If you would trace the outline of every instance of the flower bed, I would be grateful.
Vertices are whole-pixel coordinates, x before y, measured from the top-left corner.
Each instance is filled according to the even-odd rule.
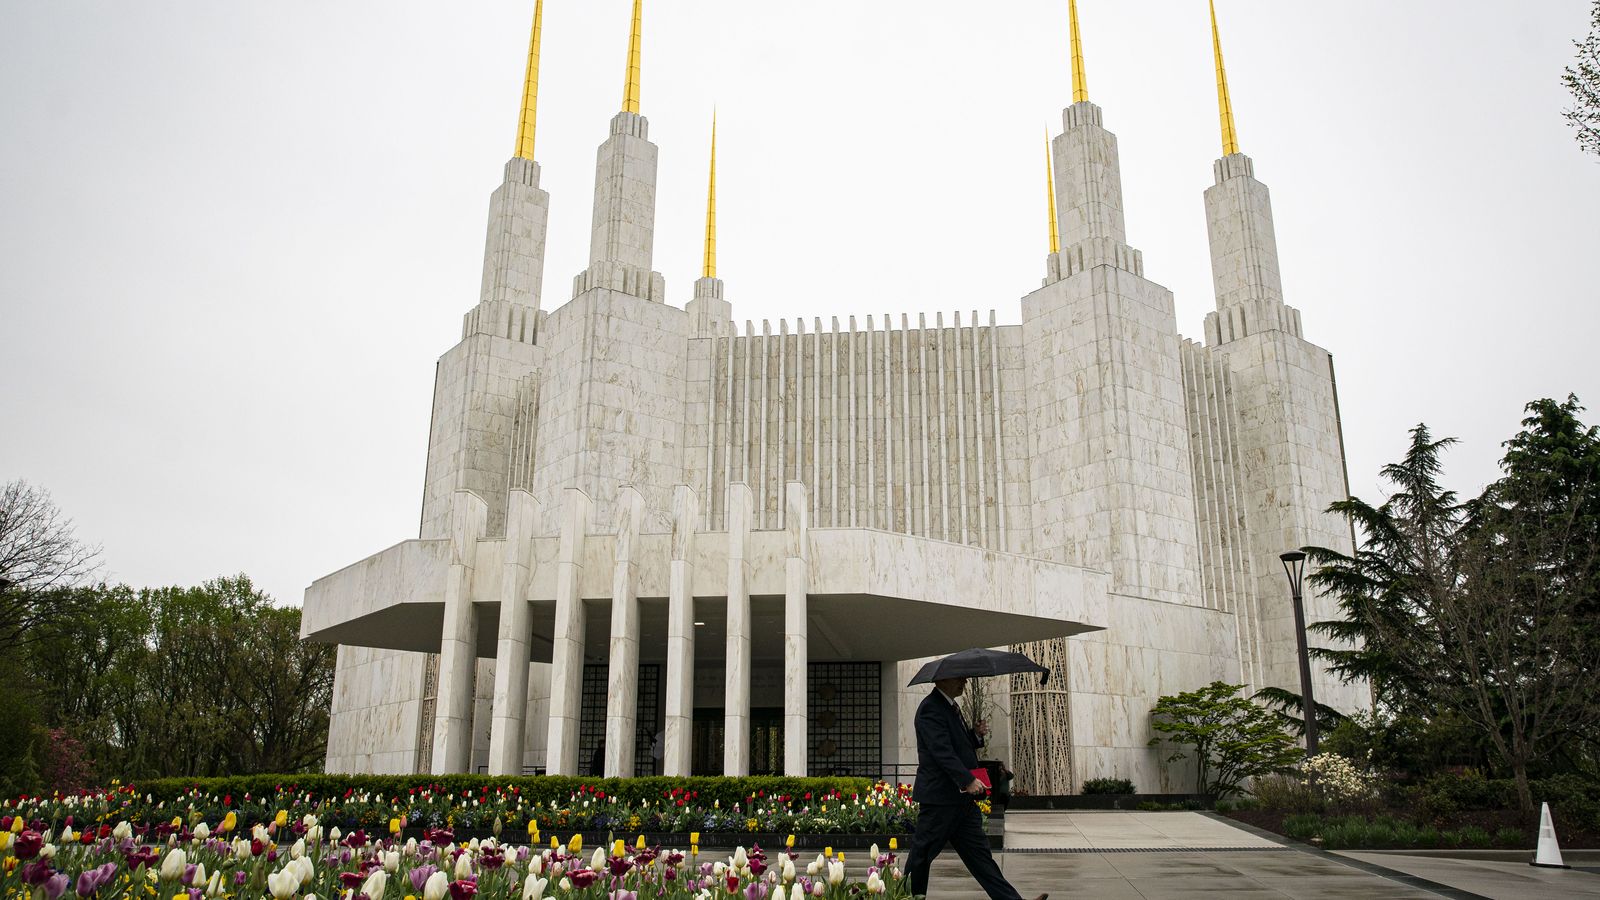
[[[178,815],[189,821],[219,822],[231,812],[244,828],[274,820],[280,812],[294,820],[312,814],[325,826],[387,834],[393,820],[408,828],[450,828],[495,835],[518,835],[531,824],[549,833],[688,834],[692,832],[890,836],[914,832],[917,808],[908,788],[858,779],[720,778],[585,779],[546,777],[512,779],[462,776],[441,779],[314,776],[301,780],[255,778],[152,782],[66,796],[0,803],[0,815],[21,815],[58,826],[68,816],[94,826],[125,819],[134,825],[162,823]]]
[[[702,856],[693,833],[682,851],[617,840],[585,856],[582,839],[551,837],[549,848],[540,848],[537,823],[529,825],[529,845],[473,840],[460,844],[450,829],[431,828],[422,840],[398,840],[402,821],[392,820],[389,836],[378,837],[359,830],[346,834],[309,814],[294,819],[282,810],[265,823],[245,827],[233,811],[210,824],[195,816],[136,826],[128,820],[81,827],[18,816],[0,817],[0,897],[60,900],[70,891],[81,900],[192,900],[270,896],[274,900],[447,900],[472,900],[477,896],[509,900],[635,900],[639,898],[781,900],[860,897],[911,898],[891,845],[887,854],[872,846],[864,882],[848,880],[843,856],[825,852],[804,863],[793,849],[769,854],[754,846],[721,859]]]

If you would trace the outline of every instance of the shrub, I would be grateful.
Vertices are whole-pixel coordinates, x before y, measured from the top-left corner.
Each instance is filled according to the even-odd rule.
[[[1520,848],[1526,846],[1527,839],[1521,830],[1507,826],[1497,830],[1493,839],[1495,845],[1505,848]]]
[[[1098,778],[1088,780],[1083,784],[1082,795],[1123,795],[1136,793],[1134,784],[1130,780],[1111,778]]]
[[[1254,780],[1251,791],[1262,807],[1269,810],[1306,813],[1320,811],[1323,805],[1320,799],[1303,780],[1288,775],[1258,777]]]
[[[1307,784],[1330,804],[1344,806],[1372,799],[1377,794],[1376,781],[1373,777],[1360,772],[1350,761],[1336,754],[1321,753],[1305,761],[1302,768]]]
[[[1600,830],[1600,783],[1575,775],[1560,775],[1534,782],[1530,785],[1535,803],[1549,802],[1554,815],[1563,821],[1591,830]]]

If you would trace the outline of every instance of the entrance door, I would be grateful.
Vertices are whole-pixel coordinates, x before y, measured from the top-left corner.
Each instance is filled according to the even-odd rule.
[[[691,774],[697,776],[714,776],[724,774],[724,756],[726,745],[724,708],[696,708],[694,715],[692,743]],[[751,712],[750,757],[750,775],[781,775],[783,768],[783,710],[779,708],[753,708]]]

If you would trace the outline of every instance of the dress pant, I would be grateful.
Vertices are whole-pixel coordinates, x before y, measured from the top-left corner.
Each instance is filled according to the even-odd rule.
[[[1022,900],[1017,891],[1007,882],[993,858],[977,807],[973,802],[964,801],[953,805],[921,804],[916,829],[907,858],[907,872],[912,893],[919,896],[927,893],[930,866],[948,841],[976,880],[992,900]]]

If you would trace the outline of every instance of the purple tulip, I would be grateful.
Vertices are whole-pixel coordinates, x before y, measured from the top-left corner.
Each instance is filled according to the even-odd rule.
[[[205,891],[201,888],[191,887],[186,889],[188,900],[202,900]]]
[[[43,891],[48,900],[58,900],[67,890],[69,883],[69,877],[63,873],[56,873],[48,878],[43,885]]]
[[[193,885],[195,875],[198,868],[196,864],[186,864],[180,879],[181,883],[185,885]]]
[[[248,881],[247,873],[241,870],[234,873],[234,882],[236,886],[242,886]]]
[[[752,883],[746,888],[745,893],[747,900],[764,900],[767,893],[767,889],[765,885],[758,883]]]
[[[43,885],[54,873],[50,861],[46,859],[39,859],[21,867],[21,876],[23,883],[32,886]]]
[[[428,865],[422,865],[410,870],[408,875],[415,894],[422,894],[427,880],[434,872],[438,871],[436,866]]]

